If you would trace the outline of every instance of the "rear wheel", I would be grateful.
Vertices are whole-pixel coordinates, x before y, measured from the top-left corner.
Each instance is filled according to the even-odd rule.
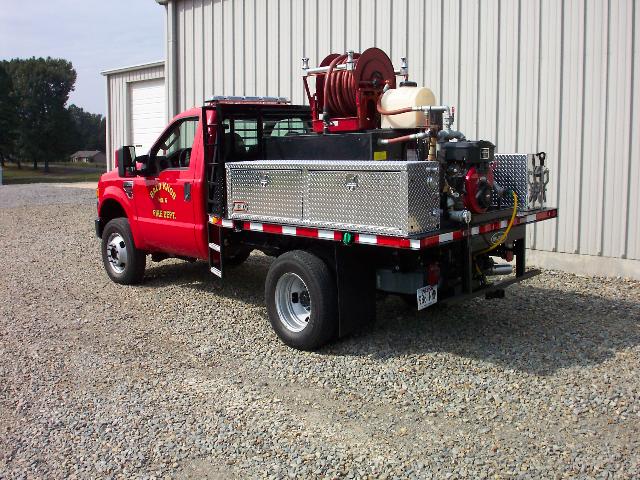
[[[268,272],[265,287],[266,303],[271,324],[278,336],[289,346],[304,350],[313,350],[327,343],[335,335],[337,323],[336,309],[337,305],[336,285],[328,267],[321,259],[308,252],[298,250],[285,253],[276,259]]]
[[[104,229],[102,237],[102,257],[105,270],[112,281],[122,284],[135,284],[140,282],[143,277],[146,264],[146,255],[135,247],[127,218],[117,218],[108,222]]]

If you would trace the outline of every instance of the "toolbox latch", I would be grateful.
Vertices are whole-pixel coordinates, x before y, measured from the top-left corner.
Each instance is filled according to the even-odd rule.
[[[346,188],[350,191],[356,190],[354,189],[358,187],[358,175],[350,174],[346,176],[345,183]]]
[[[266,187],[269,183],[269,177],[268,175],[263,173],[259,177],[259,183],[261,187]]]

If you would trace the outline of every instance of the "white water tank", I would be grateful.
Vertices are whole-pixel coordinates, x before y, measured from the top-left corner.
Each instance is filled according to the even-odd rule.
[[[407,85],[388,90],[383,94],[381,101],[382,109],[387,111],[396,110],[403,108],[417,106],[432,106],[436,104],[433,92],[428,88],[411,85]],[[425,126],[425,115],[420,111],[414,111],[395,115],[381,115],[381,128],[387,128],[402,129],[419,128]]]

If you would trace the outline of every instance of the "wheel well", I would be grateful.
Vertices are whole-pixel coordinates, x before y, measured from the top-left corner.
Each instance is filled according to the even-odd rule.
[[[115,218],[123,217],[127,218],[126,212],[120,203],[115,200],[109,199],[104,201],[99,212],[100,224],[100,229],[99,234],[101,237],[102,231],[108,222]]]

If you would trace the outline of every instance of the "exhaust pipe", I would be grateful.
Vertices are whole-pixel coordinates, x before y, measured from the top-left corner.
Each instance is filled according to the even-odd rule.
[[[513,273],[513,266],[509,264],[502,264],[498,265],[495,265],[491,268],[487,274],[488,275],[508,275],[512,273]]]
[[[471,212],[465,209],[466,210],[451,210],[447,213],[449,213],[449,218],[454,221],[462,223],[469,224],[472,218]]]

